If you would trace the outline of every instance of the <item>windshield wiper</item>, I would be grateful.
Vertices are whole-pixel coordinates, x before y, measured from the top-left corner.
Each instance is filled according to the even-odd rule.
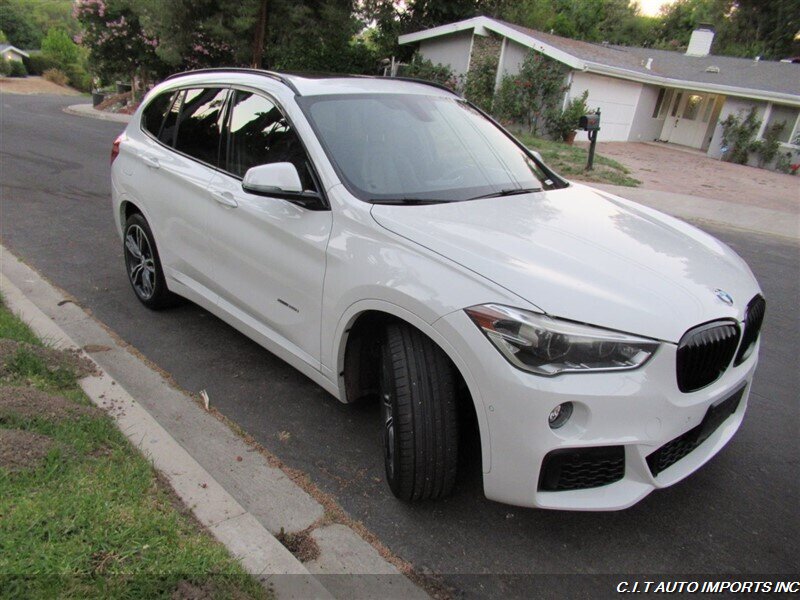
[[[380,204],[403,205],[419,205],[434,204],[450,202],[450,200],[426,198],[391,198],[387,199],[379,198],[377,199],[369,199],[369,203]]]
[[[510,188],[470,198],[467,200],[474,200],[498,197],[517,195],[543,191],[543,188],[539,187],[537,188]]]

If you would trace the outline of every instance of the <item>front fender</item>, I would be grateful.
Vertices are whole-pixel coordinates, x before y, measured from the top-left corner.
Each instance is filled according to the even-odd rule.
[[[399,305],[379,299],[366,299],[351,304],[341,317],[336,326],[334,339],[338,341],[335,351],[336,363],[336,373],[326,373],[330,379],[336,379],[339,391],[338,397],[341,402],[347,402],[343,375],[345,355],[349,331],[359,316],[369,311],[381,312],[395,317],[414,326],[436,343],[451,360],[464,379],[474,404],[480,433],[482,452],[482,468],[484,473],[489,472],[491,467],[491,444],[485,403],[475,379],[466,363],[456,350],[440,332],[424,319]]]

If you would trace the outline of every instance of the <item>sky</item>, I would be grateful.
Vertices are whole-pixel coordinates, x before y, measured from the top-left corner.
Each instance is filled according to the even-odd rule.
[[[672,3],[673,0],[638,0],[641,10],[644,15],[651,16],[656,16],[658,13],[661,6]]]

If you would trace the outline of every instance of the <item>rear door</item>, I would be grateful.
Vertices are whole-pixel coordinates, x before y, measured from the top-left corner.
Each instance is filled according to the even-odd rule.
[[[146,200],[167,280],[176,281],[205,296],[209,296],[211,272],[207,226],[212,201],[206,191],[219,163],[222,128],[228,89],[219,87],[184,89],[178,92],[157,136],[158,143],[150,144],[140,158],[146,167],[144,175],[152,197]]]
[[[302,142],[291,123],[273,99],[255,92],[236,90],[232,96],[229,112],[227,155],[223,172],[217,173],[209,187],[209,196],[214,199],[209,216],[210,255],[213,265],[214,285],[221,307],[249,326],[275,341],[306,362],[319,368],[321,306],[327,244],[332,224],[331,210],[311,210],[280,198],[255,195],[243,191],[241,184],[244,173],[251,167],[276,162],[291,162],[296,166],[305,190],[319,191],[316,177]]]

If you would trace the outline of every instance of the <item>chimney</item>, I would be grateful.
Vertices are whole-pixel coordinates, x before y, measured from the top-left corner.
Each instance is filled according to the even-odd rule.
[[[688,56],[706,56],[710,54],[711,47],[715,33],[712,25],[702,23],[692,32],[688,47],[685,54]]]

